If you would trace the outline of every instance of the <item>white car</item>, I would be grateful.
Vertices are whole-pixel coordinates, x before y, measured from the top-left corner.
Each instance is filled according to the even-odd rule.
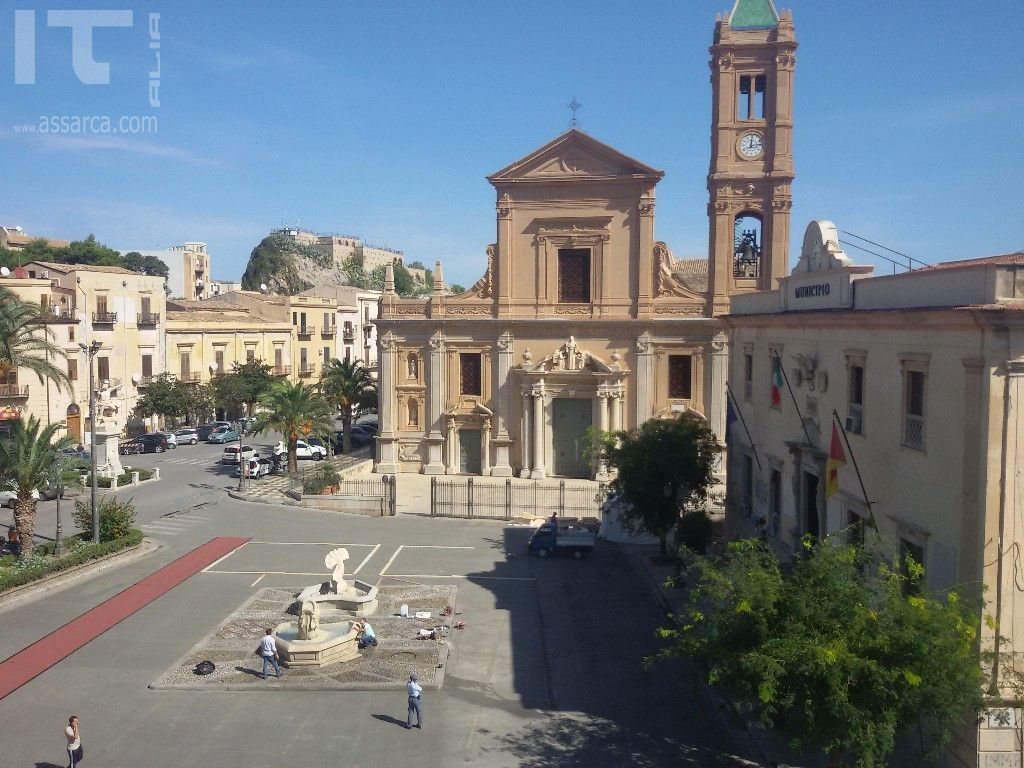
[[[17,493],[13,490],[0,490],[0,504],[6,507],[13,509],[17,500]],[[38,501],[40,498],[40,492],[35,488],[32,493],[33,498]]]
[[[327,458],[327,452],[324,446],[311,445],[304,440],[299,439],[296,445],[296,455],[299,460],[306,459],[321,460]],[[287,455],[287,447],[282,440],[274,448],[274,455]]]
[[[177,430],[174,433],[176,443],[195,445],[200,441],[196,429],[192,428],[182,428]]]
[[[162,435],[167,439],[168,444],[171,449],[176,448],[178,444],[176,434],[175,432],[164,431],[162,432],[155,433]]]
[[[239,446],[226,446],[222,455],[221,463],[226,464],[238,464],[240,451]],[[259,458],[259,455],[251,445],[243,445],[241,448],[241,456],[246,459]]]
[[[254,457],[246,460],[247,468],[247,477],[254,479],[270,474],[270,462]],[[243,465],[236,467],[233,473],[233,477],[239,477],[241,473]]]

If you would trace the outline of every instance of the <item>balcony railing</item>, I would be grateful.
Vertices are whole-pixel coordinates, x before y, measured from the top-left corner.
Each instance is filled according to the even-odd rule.
[[[138,388],[144,388],[148,386],[153,382],[155,377],[151,375],[145,375],[141,376],[137,385]]]
[[[117,322],[117,312],[94,312],[92,315],[92,320],[93,324],[104,324],[111,325]]]
[[[355,338],[355,329],[350,326],[346,326],[343,330],[343,340],[350,342],[354,342]]]
[[[304,363],[299,366],[299,374],[303,376],[307,376],[312,374],[315,372],[316,364],[314,363]]]
[[[336,325],[333,324],[322,327],[321,334],[323,337],[334,336],[336,332]]]
[[[298,326],[297,329],[297,334],[300,336],[310,336],[315,334],[315,326]]]
[[[272,369],[272,374],[276,376],[289,376],[291,373],[291,365],[282,365],[276,366]]]
[[[73,310],[68,308],[57,305],[51,305],[44,310],[43,317],[49,322],[69,322],[67,321],[77,322],[77,318]]]
[[[4,384],[0,386],[0,398],[5,399],[20,399],[27,398],[29,393],[29,389],[28,385],[9,384]]]
[[[160,313],[143,313],[138,316],[137,326],[141,327],[145,326],[150,327],[154,327],[158,325],[160,320]]]
[[[903,445],[913,449],[920,450],[924,450],[924,430],[923,417],[917,415],[905,414],[904,419],[904,434]]]
[[[186,383],[194,383],[200,381],[200,372],[184,371],[181,371],[178,376],[179,380]]]

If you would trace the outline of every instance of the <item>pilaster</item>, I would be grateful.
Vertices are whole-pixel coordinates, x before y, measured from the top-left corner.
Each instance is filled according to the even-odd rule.
[[[443,400],[446,389],[445,380],[444,335],[438,331],[429,341],[429,350],[427,360],[427,373],[429,380],[427,409],[428,413],[427,458],[423,473],[429,475],[438,475],[446,473],[443,452],[444,445]]]
[[[654,391],[654,352],[651,334],[645,330],[636,341],[637,362],[636,369],[636,426],[640,426],[652,416]]]
[[[381,430],[377,440],[378,450],[378,461],[375,471],[382,474],[391,474],[399,472],[397,458],[397,437],[395,429],[395,410],[394,397],[396,379],[398,354],[394,333],[390,330],[380,337],[378,355],[380,364],[379,379],[379,419]]]
[[[496,436],[493,441],[495,449],[494,464],[490,474],[494,476],[509,477],[513,474],[509,456],[511,441],[508,428],[508,419],[513,410],[513,398],[511,372],[513,364],[513,336],[506,330],[497,338],[496,375],[494,380],[497,427]]]

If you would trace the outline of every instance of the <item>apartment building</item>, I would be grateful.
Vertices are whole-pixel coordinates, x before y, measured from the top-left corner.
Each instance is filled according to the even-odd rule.
[[[167,289],[171,298],[182,299],[206,299],[213,294],[213,283],[211,271],[211,259],[206,243],[197,241],[159,250],[137,250],[143,255],[149,255],[157,258],[168,266]]]
[[[316,296],[333,299],[336,303],[336,331],[334,356],[339,359],[358,360],[372,372],[376,372],[377,360],[377,338],[375,321],[379,314],[380,291],[365,290],[347,286],[325,286],[309,289],[299,294],[299,297]]]

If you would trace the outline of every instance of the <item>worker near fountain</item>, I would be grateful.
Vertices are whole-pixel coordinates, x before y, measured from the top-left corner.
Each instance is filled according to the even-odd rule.
[[[364,649],[368,647],[377,645],[377,640],[373,629],[369,622],[364,619],[360,619],[355,622],[354,627],[355,630],[359,648]]]
[[[422,688],[418,683],[417,674],[411,674],[406,686],[408,698],[408,710],[406,726],[407,730],[412,727],[412,717],[415,712],[417,722],[415,727],[420,729],[422,717],[421,702]]]

